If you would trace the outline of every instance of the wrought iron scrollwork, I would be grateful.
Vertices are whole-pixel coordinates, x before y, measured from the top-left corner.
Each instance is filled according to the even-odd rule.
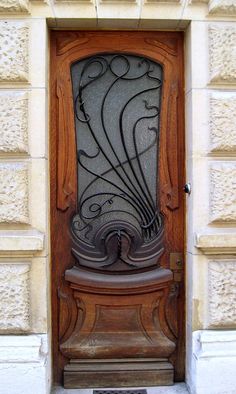
[[[77,144],[79,203],[78,210],[72,219],[73,252],[81,265],[96,269],[121,270],[144,268],[156,264],[163,251],[163,217],[159,210],[156,189],[157,168],[155,172],[150,174],[150,170],[158,165],[160,98],[162,82],[162,67],[148,59],[130,55],[110,54],[90,58],[72,65],[72,75],[77,138]],[[149,160],[156,163],[150,165]],[[83,142],[87,137],[89,142]]]

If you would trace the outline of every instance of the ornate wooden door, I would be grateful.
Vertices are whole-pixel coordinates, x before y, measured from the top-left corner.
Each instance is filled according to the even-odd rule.
[[[53,31],[51,35],[51,227],[52,277],[52,309],[54,368],[56,382],[64,381],[65,388],[167,385],[184,378],[184,289],[183,285],[184,209],[183,185],[184,181],[183,102],[183,42],[181,33],[153,32],[135,32]]]

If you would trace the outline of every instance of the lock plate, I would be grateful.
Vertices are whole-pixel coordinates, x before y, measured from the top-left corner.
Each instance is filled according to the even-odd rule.
[[[183,257],[182,253],[174,252],[172,253],[170,253],[170,269],[174,271],[178,271],[183,269]]]
[[[170,268],[173,272],[173,276],[174,282],[181,282],[182,278],[183,264],[183,257],[182,253],[174,252],[175,253],[170,253]]]

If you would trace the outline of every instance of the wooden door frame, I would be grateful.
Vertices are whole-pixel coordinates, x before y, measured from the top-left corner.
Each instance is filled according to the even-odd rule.
[[[56,118],[58,109],[57,106],[56,94],[60,95],[60,87],[57,86],[57,93],[56,93],[55,78],[55,73],[53,72],[56,40],[53,41],[51,36],[51,86],[50,91],[51,95],[50,140],[50,165],[51,211],[51,234],[52,256],[53,263],[52,266],[52,279],[56,264],[55,263],[54,249],[56,246],[53,229],[55,229],[55,212],[53,212],[55,205],[55,200],[60,205],[62,209],[66,209],[68,205],[68,195],[69,197],[71,206],[73,210],[76,205],[76,199],[70,196],[70,180],[71,176],[76,184],[76,174],[71,170],[68,178],[60,176],[65,174],[65,168],[59,164],[59,168],[56,168],[57,158],[57,152],[58,138],[56,135],[56,131],[58,127],[58,122]],[[52,325],[54,330],[58,330],[58,284],[53,281],[52,286],[52,312],[53,320]],[[181,146],[184,150],[184,142],[183,144],[184,135],[183,88],[179,102],[179,103],[182,108],[178,117],[178,127],[181,131],[178,136],[182,141]],[[67,50],[71,45],[72,50],[78,46],[80,42],[72,43],[68,40],[65,40],[63,45],[56,50],[62,53]],[[180,65],[181,74],[180,83],[181,87],[184,87],[183,70],[183,39],[179,40],[179,44],[181,41],[182,61]],[[53,336],[53,356],[54,360],[57,359],[58,350],[57,345],[58,340],[54,334]],[[62,193],[58,195],[56,187],[56,181],[60,183],[63,188],[67,182],[66,188],[64,195]],[[180,345],[184,350],[185,344],[185,330],[183,326],[180,331],[183,333]],[[164,32],[158,32],[158,34],[176,36],[180,37],[182,33]],[[60,376],[59,376],[54,363],[54,373],[56,383],[60,383]],[[184,368],[182,365],[182,372],[176,377],[176,381],[183,380],[183,372]],[[132,31],[127,34],[142,34],[143,32]],[[73,35],[73,31],[66,31],[62,32],[68,35]],[[69,155],[75,155],[75,152],[72,147]],[[68,144],[70,150],[70,142],[64,140],[63,143]],[[65,247],[70,247],[69,243],[65,242]],[[178,313],[181,314],[185,314],[184,309]],[[61,108],[61,111],[65,113],[66,108]],[[175,197],[173,194],[172,198],[173,204],[175,200]],[[163,102],[162,106],[165,111],[165,102]],[[95,35],[101,31],[93,31]],[[174,51],[173,48],[169,48],[169,52]],[[150,35],[154,32],[144,32]],[[71,105],[71,102],[67,101],[67,105]],[[56,179],[55,174],[60,174]],[[184,167],[183,169],[183,181],[184,179]],[[181,322],[185,323],[184,317]],[[92,48],[90,54],[94,53]],[[56,35],[53,31],[51,35]],[[61,152],[62,156],[66,152]],[[184,154],[182,151],[181,153],[184,158]],[[144,48],[144,54],[147,52]],[[62,293],[61,297],[65,296]],[[62,370],[62,363],[60,367]],[[59,120],[60,123],[63,119]],[[69,121],[73,123],[73,120]],[[149,57],[151,57],[149,52]]]

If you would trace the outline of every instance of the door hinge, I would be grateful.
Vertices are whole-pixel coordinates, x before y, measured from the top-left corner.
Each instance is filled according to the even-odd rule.
[[[173,252],[171,253],[170,254],[170,268],[173,272],[173,278],[175,282],[181,282],[182,278],[183,270],[183,254],[178,252]]]

